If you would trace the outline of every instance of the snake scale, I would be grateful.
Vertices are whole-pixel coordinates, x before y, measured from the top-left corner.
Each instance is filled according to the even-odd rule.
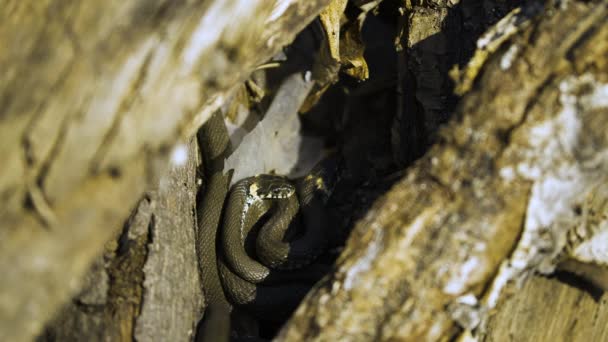
[[[260,319],[273,320],[283,319],[293,311],[312,283],[326,269],[310,265],[323,251],[327,243],[327,223],[325,205],[336,178],[335,162],[330,158],[318,164],[307,176],[295,181],[276,175],[259,175],[238,181],[229,192],[230,176],[223,173],[224,161],[231,149],[227,130],[221,114],[217,111],[199,131],[198,140],[203,153],[205,185],[197,206],[198,221],[197,251],[207,306],[206,315],[224,315],[234,305],[244,309]]]

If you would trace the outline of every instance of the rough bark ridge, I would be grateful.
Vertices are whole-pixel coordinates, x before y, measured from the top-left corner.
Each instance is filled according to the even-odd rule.
[[[322,281],[308,296],[279,336],[277,340],[436,340],[453,337],[462,328],[482,330],[487,312],[496,306],[504,287],[536,270],[549,271],[553,259],[563,247],[567,230],[563,223],[575,220],[578,203],[599,184],[607,181],[608,155],[608,107],[605,101],[608,65],[605,57],[608,52],[607,2],[591,3],[569,2],[558,8],[551,4],[534,20],[490,57],[457,111],[457,118],[444,129],[439,143],[408,172],[407,176],[375,204],[366,217],[357,224],[333,273]],[[519,23],[517,15],[511,25]]]
[[[203,300],[194,247],[195,203],[197,184],[198,150],[193,142],[185,152],[189,157],[184,164],[172,166],[162,178],[157,190],[147,191],[117,240],[107,244],[105,254],[96,260],[93,268],[88,272],[81,292],[69,302],[46,328],[39,341],[105,340],[110,341],[126,341],[136,339],[141,341],[158,340],[183,341],[191,339],[203,308]]]
[[[8,1],[0,3],[0,38],[5,47],[0,53],[0,68],[4,71],[0,79],[0,154],[4,162],[0,174],[0,269],[4,270],[0,284],[0,340],[25,340],[35,335],[63,301],[79,289],[83,273],[118,229],[145,189],[157,185],[153,175],[163,165],[176,142],[186,140],[227,96],[231,86],[243,78],[257,65],[265,61],[315,17],[327,1],[156,1],[133,0],[120,2],[28,1]]]

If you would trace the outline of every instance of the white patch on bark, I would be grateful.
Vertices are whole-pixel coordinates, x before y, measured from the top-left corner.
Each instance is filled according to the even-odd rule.
[[[555,258],[565,246],[567,230],[575,219],[572,209],[580,197],[592,189],[606,175],[591,174],[574,157],[581,141],[582,125],[580,114],[582,110],[587,111],[608,106],[606,96],[608,85],[597,83],[591,74],[586,74],[578,78],[570,77],[560,83],[560,100],[563,110],[553,119],[546,120],[529,130],[530,144],[534,149],[530,150],[516,169],[520,177],[534,182],[529,200],[523,234],[510,259],[502,263],[486,298],[486,307],[491,308],[496,306],[502,290],[509,282],[522,280],[533,271],[550,274],[555,268]],[[608,163],[608,150],[597,154],[601,159],[599,163]]]
[[[482,313],[479,309],[478,305],[479,303],[474,294],[468,293],[457,298],[453,303],[449,305],[448,310],[452,319],[458,323],[462,327],[466,329],[473,329],[478,326],[482,318]]]
[[[519,46],[517,45],[511,45],[501,58],[500,62],[500,66],[501,70],[505,71],[509,69],[511,66],[513,61],[517,55],[519,51]]]
[[[172,166],[177,167],[184,165],[188,159],[188,148],[186,144],[180,143],[172,150],[171,155],[171,160]]]
[[[582,262],[587,262],[599,264],[606,266],[608,266],[608,221],[605,221],[599,232],[595,234],[588,240],[582,243],[573,250],[572,255],[578,260]]]
[[[608,266],[608,225],[608,181],[598,187],[594,188],[593,192],[586,197],[580,208],[580,215],[578,215],[578,221],[568,232],[568,240],[564,255],[565,257],[574,259],[580,262],[598,265]]]
[[[266,21],[266,25],[267,24],[281,17],[291,5],[295,1],[291,0],[276,0],[274,7],[271,13]]]
[[[515,33],[519,28],[518,22],[520,19],[521,8],[517,8],[511,12],[497,23],[493,28],[479,38],[477,42],[477,48],[481,50],[485,49],[497,41],[502,40],[502,37],[507,37]]]
[[[471,257],[457,270],[455,272],[451,272],[452,276],[446,284],[443,289],[444,292],[448,294],[455,295],[461,294],[467,287],[468,281],[472,278],[471,276],[481,265],[478,257]]]
[[[257,13],[257,8],[261,2],[257,0],[228,0],[226,1],[218,1],[212,2],[210,6],[201,18],[191,37],[190,41],[186,46],[183,55],[183,60],[186,67],[189,70],[198,63],[203,53],[217,43],[225,33],[237,34],[234,32],[234,23],[241,21],[251,21],[251,15]]]
[[[419,215],[417,215],[416,219],[410,225],[408,229],[405,237],[401,241],[399,249],[404,251],[410,247],[414,239],[418,234],[423,229],[427,227],[427,223],[431,220],[436,213],[436,210],[427,210],[426,212]]]
[[[512,181],[514,178],[515,180],[515,172],[513,168],[514,167],[509,166],[501,169],[500,169],[499,173],[500,177],[507,181]]]
[[[383,239],[383,228],[376,224],[371,227],[374,235],[372,241],[370,241],[364,254],[357,263],[348,268],[344,281],[344,288],[347,292],[354,287],[358,280],[360,274],[367,271],[371,268],[373,262],[376,257],[383,248],[382,237]]]

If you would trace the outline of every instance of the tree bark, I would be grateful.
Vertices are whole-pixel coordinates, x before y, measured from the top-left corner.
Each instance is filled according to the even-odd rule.
[[[0,3],[0,37],[8,48],[0,52],[0,65],[6,71],[0,79],[0,151],[4,164],[0,172],[0,268],[0,340],[29,340],[54,313],[61,312],[43,335],[51,340],[190,340],[203,308],[193,244],[196,175],[198,150],[186,140],[257,64],[263,63],[315,16],[326,1],[258,1],[154,2],[134,0],[117,4],[26,1]],[[549,5],[542,17],[520,12],[509,25],[519,32],[513,37],[499,30],[495,35],[510,38],[508,44],[486,45],[460,79],[461,89],[472,89],[458,109],[457,118],[444,129],[438,144],[359,222],[334,272],[317,286],[278,339],[427,339],[478,336],[497,341],[514,332],[511,324],[531,323],[524,315],[505,321],[524,305],[535,305],[537,296],[559,291],[562,306],[583,295],[537,278],[503,308],[497,305],[512,286],[535,271],[551,272],[583,197],[594,194],[596,184],[606,183],[608,128],[605,100],[607,53],[606,2],[573,2],[559,8]],[[445,119],[444,112],[450,108],[444,68],[455,61],[445,56],[455,45],[450,36],[442,36],[447,15],[444,1],[430,1],[437,13],[421,8],[410,13],[405,45],[412,49],[408,67],[415,78],[415,89],[406,87],[406,103],[419,102],[419,126],[430,132]],[[573,325],[573,315],[591,313],[593,302],[584,296],[582,309],[558,319]],[[578,325],[597,330],[594,336],[606,335],[594,321]],[[134,206],[135,210],[121,234],[118,230]],[[423,25],[435,25],[432,37],[416,36],[430,31]],[[539,321],[546,322],[552,307],[546,306]],[[170,158],[174,163],[161,180]],[[79,294],[67,305],[63,303],[79,290]],[[594,311],[602,317],[605,306]]]
[[[116,241],[107,244],[105,254],[98,259],[87,275],[82,291],[68,303],[48,326],[39,340],[56,341],[87,340],[120,341],[141,340],[186,341],[191,340],[204,306],[197,261],[194,247],[196,198],[198,161],[198,150],[195,143],[191,143],[187,152],[190,157],[183,165],[173,166],[162,179],[157,189],[147,191]]]
[[[608,318],[608,297],[605,293],[601,298],[594,298],[585,288],[539,276],[534,276],[524,284],[521,290],[517,292],[500,306],[494,316],[489,319],[487,336],[482,341],[503,341],[507,339],[511,341],[606,341],[608,337],[608,328],[605,323]]]
[[[157,186],[157,177],[177,142],[178,149],[229,95],[231,87],[274,54],[312,20],[328,1],[309,1],[151,1],[134,0],[118,2],[30,1],[3,1],[0,5],[0,38],[5,48],[0,51],[0,68],[4,71],[0,81],[0,150],[3,166],[0,170],[0,266],[4,273],[0,283],[0,339],[14,341],[31,339],[65,300],[80,288],[81,278],[108,240],[115,237],[121,225],[145,190]]]
[[[574,221],[561,223],[569,227],[566,248],[562,254],[557,273],[551,278],[535,276],[510,298],[506,299],[503,304],[496,308],[496,314],[488,319],[487,332],[481,341],[503,341],[507,335],[513,341],[602,341],[608,339],[608,327],[605,323],[608,313],[608,281],[607,254],[608,244],[606,238],[608,231],[608,183],[604,183],[589,193],[575,210],[579,213]],[[563,267],[572,265],[576,267]]]
[[[333,272],[314,288],[279,335],[278,340],[440,340],[482,334],[489,315],[508,288],[535,271],[552,272],[556,256],[564,249],[569,223],[575,221],[581,200],[608,181],[608,105],[605,100],[608,78],[608,47],[607,6],[605,2],[571,2],[559,6],[549,3],[545,9],[529,7],[506,18],[478,46],[481,51],[473,60],[464,79],[470,82],[472,89],[462,100],[453,121],[444,128],[438,143],[408,171],[406,176],[373,206],[364,219],[357,224]],[[501,36],[509,42],[502,44]]]

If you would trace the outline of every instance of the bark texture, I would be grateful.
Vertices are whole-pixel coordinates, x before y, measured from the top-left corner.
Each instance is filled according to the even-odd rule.
[[[197,149],[185,141],[230,94],[230,89],[293,37],[328,1],[156,1],[90,2],[11,0],[0,3],[0,38],[7,48],[0,51],[0,157],[0,202],[0,340],[30,340],[54,313],[61,312],[40,338],[51,340],[190,340],[203,308],[193,242]],[[407,176],[376,204],[356,228],[334,272],[317,286],[278,339],[435,340],[443,338],[480,336],[490,340],[504,340],[505,336],[542,338],[563,330],[536,328],[550,324],[570,327],[571,336],[604,337],[605,295],[598,307],[585,293],[536,277],[512,300],[498,306],[506,291],[535,271],[551,273],[581,212],[581,203],[607,181],[608,157],[608,104],[606,2],[569,2],[517,12],[478,43],[479,54],[459,81],[471,90],[459,107],[457,118],[443,131],[436,146],[408,172]],[[407,2],[402,24],[408,28],[401,43],[409,50],[399,72],[406,111],[396,118],[405,132],[415,111],[414,128],[429,133],[445,120],[452,107],[446,69],[458,59],[453,21],[484,17],[478,13],[500,13],[492,2],[462,4],[463,19],[451,17],[452,1]],[[552,312],[571,305],[578,307],[553,320]],[[556,307],[541,300],[557,294]],[[170,159],[174,162],[165,178],[159,180]],[[119,229],[134,206],[135,210],[120,234]],[[414,143],[427,144],[426,136],[414,138]],[[536,321],[521,313],[534,311]],[[412,160],[405,150],[398,159]],[[79,294],[65,306],[64,302],[79,290]],[[407,145],[401,136],[395,144]]]
[[[0,51],[0,151],[3,165],[0,172],[0,268],[4,271],[0,284],[0,340],[26,340],[38,333],[43,325],[67,298],[80,288],[83,274],[117,231],[144,191],[157,185],[156,173],[163,168],[176,142],[186,141],[228,95],[233,84],[247,76],[255,66],[265,61],[315,17],[327,1],[150,1],[134,0],[117,2],[37,1],[9,1],[0,3],[0,38],[5,48]]]
[[[605,323],[608,318],[608,298],[607,294],[595,299],[585,288],[539,276],[535,276],[528,281],[521,290],[517,292],[500,307],[497,312],[490,320],[488,326],[488,333],[484,341],[604,341],[608,340],[608,327]]]
[[[514,341],[603,341],[608,339],[608,327],[605,323],[608,315],[607,268],[608,259],[606,234],[608,230],[608,182],[597,187],[590,192],[576,209],[579,213],[573,221],[561,223],[564,227],[568,227],[567,244],[562,254],[556,275],[551,278],[535,276],[520,289],[514,289],[513,297],[505,300],[503,304],[497,307],[497,313],[489,319],[483,341],[501,341],[507,337]],[[569,273],[560,270],[566,269]]]
[[[465,335],[483,331],[488,314],[497,304],[505,288],[535,271],[551,272],[556,257],[566,244],[567,223],[576,219],[578,205],[597,185],[607,182],[608,154],[608,104],[604,101],[608,77],[608,47],[607,2],[569,2],[545,7],[528,7],[499,23],[489,42],[503,35],[512,36],[504,45],[477,44],[490,57],[474,66],[482,72],[471,80],[473,87],[459,105],[456,118],[443,130],[439,143],[408,172],[407,176],[380,199],[356,226],[333,272],[315,287],[280,334],[277,340],[436,340],[453,338],[464,328]]]
[[[108,243],[104,255],[96,260],[93,267],[87,274],[82,291],[66,305],[45,330],[39,341],[62,341],[83,340],[106,341],[152,340],[189,341],[194,333],[194,328],[202,313],[203,301],[194,244],[194,233],[197,183],[198,151],[193,142],[185,152],[189,156],[183,164],[171,167],[161,180],[157,190],[147,191],[116,241]]]

